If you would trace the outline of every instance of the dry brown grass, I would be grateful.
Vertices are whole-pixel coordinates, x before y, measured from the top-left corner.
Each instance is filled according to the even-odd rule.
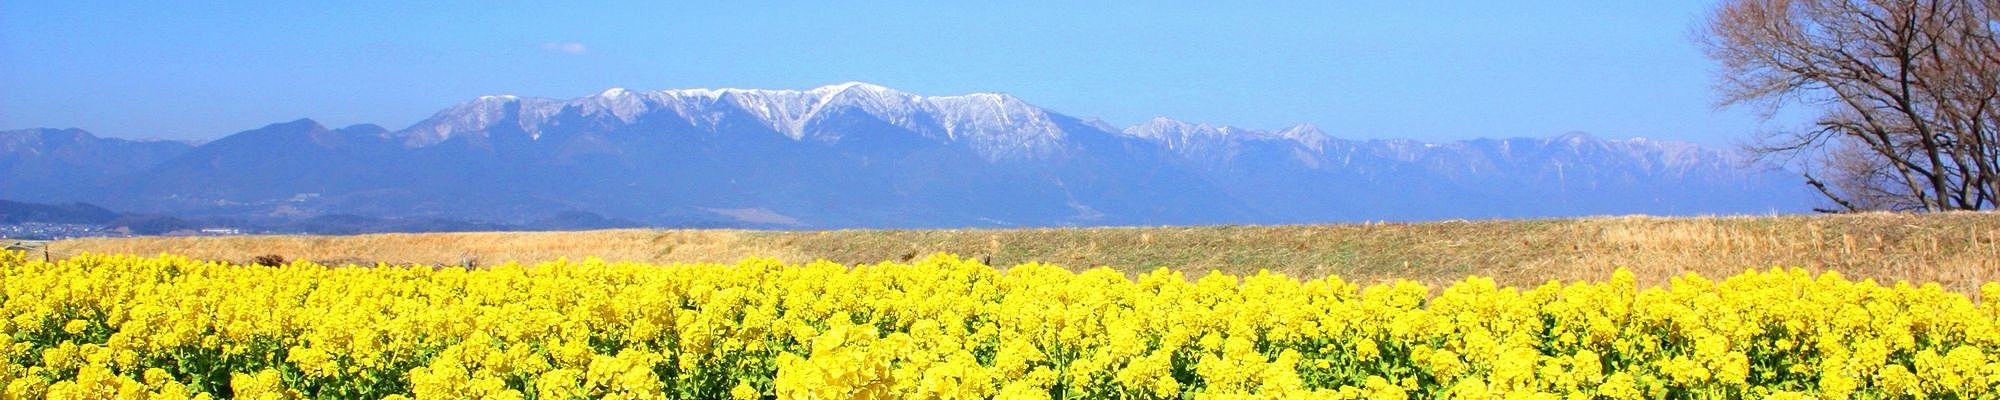
[[[395,233],[342,236],[278,235],[269,236],[96,238],[64,240],[48,244],[50,249],[63,254],[95,253],[152,254],[171,253],[195,258],[243,262],[260,255],[273,254],[291,259],[310,260],[327,264],[407,264],[462,265],[471,260],[487,266],[511,261],[527,263],[565,258],[578,259],[595,256],[603,259],[656,262],[731,262],[753,256],[801,258],[789,250],[742,241],[743,231],[713,230],[682,230],[666,231],[630,229],[569,232]]]
[[[1505,285],[1528,286],[1548,281],[1601,280],[1620,266],[1634,271],[1643,282],[1656,284],[1688,271],[1714,277],[1779,266],[1839,272],[1851,278],[1935,282],[1957,292],[1976,294],[1979,284],[2000,280],[2000,213],[1947,213],[1922,215],[1878,214],[1810,216],[1681,218],[1639,217],[1281,226],[1019,229],[783,231],[697,230],[623,230],[571,232],[396,234],[344,236],[274,236],[179,238],[81,239],[50,243],[58,253],[166,253],[239,262],[264,254],[331,263],[460,264],[473,257],[482,265],[587,257],[657,263],[730,262],[755,255],[796,262],[824,259],[848,264],[907,260],[936,252],[952,252],[1004,266],[1037,261],[1079,268],[1108,266],[1132,272],[1168,267],[1198,274],[1211,270],[1241,274],[1263,269],[1307,278],[1333,275],[1368,284],[1406,277],[1436,286],[1472,275],[1492,276]]]

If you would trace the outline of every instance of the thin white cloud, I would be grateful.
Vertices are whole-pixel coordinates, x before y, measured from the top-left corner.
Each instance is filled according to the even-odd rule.
[[[582,55],[588,53],[589,49],[585,44],[578,42],[547,42],[540,45],[541,49],[548,51],[572,55]]]

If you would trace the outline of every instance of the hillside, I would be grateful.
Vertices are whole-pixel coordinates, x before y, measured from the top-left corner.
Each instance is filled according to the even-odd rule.
[[[28,222],[76,224],[106,224],[122,216],[118,213],[86,203],[56,204],[37,204],[0,200],[0,224],[10,224]]]
[[[951,252],[1006,267],[1035,260],[1076,269],[1103,265],[1130,272],[1166,267],[1196,272],[1212,270],[1241,274],[1263,269],[1304,278],[1339,276],[1350,281],[1377,282],[1404,277],[1436,286],[1469,275],[1492,276],[1503,285],[1530,286],[1550,280],[1604,280],[1616,267],[1630,268],[1643,282],[1656,284],[1687,271],[1713,277],[1733,275],[1749,268],[1800,267],[1815,271],[1838,271],[1851,279],[1906,280],[1941,283],[1949,290],[1976,295],[1980,283],[2000,281],[2000,213],[1950,213],[1921,215],[1879,214],[1763,217],[1606,217],[1571,219],[1465,221],[1323,225],[1025,229],[773,231],[719,230],[617,230],[566,232],[387,234],[347,236],[282,236],[96,239],[59,240],[48,247],[57,254],[100,252],[143,254],[174,253],[198,258],[243,261],[264,254],[334,263],[496,264],[594,256],[606,259],[655,263],[730,262],[762,255],[792,262],[822,259],[848,264],[911,260],[935,252]]]
[[[102,138],[80,129],[22,129],[0,131],[0,188],[6,200],[63,199],[55,202],[67,203],[92,197],[105,185],[114,184],[117,178],[139,172],[185,153],[194,146],[188,143],[169,141],[137,141],[114,138]]]

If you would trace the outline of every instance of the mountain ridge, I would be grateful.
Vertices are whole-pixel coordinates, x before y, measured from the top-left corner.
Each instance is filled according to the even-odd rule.
[[[364,124],[332,129],[310,119],[273,124],[182,149],[146,165],[102,172],[94,183],[29,182],[24,188],[52,187],[67,190],[8,191],[15,201],[85,201],[138,212],[279,219],[349,214],[385,218],[448,218],[521,225],[567,213],[586,213],[648,225],[786,228],[1123,225],[1317,222],[1629,214],[1804,212],[1810,198],[1784,175],[1745,168],[1734,155],[1691,143],[1648,139],[1601,139],[1582,133],[1543,138],[1472,139],[1435,143],[1403,139],[1344,139],[1306,123],[1269,131],[1159,117],[1119,129],[1099,119],[1067,115],[1000,92],[925,97],[873,84],[851,82],[804,90],[696,89],[637,91],[618,88],[567,100],[493,94],[454,104],[402,130]],[[25,157],[0,151],[0,175],[22,181]]]

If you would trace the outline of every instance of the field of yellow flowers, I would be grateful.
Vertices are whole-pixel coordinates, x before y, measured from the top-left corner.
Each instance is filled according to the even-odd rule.
[[[1080,273],[1034,263],[999,269],[944,254],[905,264],[845,266],[831,263],[788,265],[756,258],[733,265],[652,265],[584,260],[484,268],[277,266],[234,265],[183,258],[87,255],[52,263],[0,251],[0,381],[2,398],[777,398],[1514,398],[1796,398],[2000,398],[2000,307],[1928,286],[1882,285],[1793,270],[1750,271],[1718,281],[1687,274],[1660,288],[1640,288],[1622,271],[1608,282],[1556,284],[1521,290],[1473,276],[1437,291],[1411,282],[1361,287],[1332,278],[1303,281],[1274,274],[1187,276],[1165,269],[1133,277],[1105,268]],[[2000,299],[2000,284],[1988,283],[1982,298]]]

